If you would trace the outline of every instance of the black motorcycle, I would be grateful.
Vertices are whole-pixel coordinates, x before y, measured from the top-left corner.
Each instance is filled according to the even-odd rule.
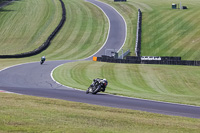
[[[40,62],[41,66],[43,64],[45,60],[41,60]]]
[[[40,62],[41,66],[45,61],[46,60],[45,57],[42,57]]]
[[[90,93],[94,94],[98,94],[96,93],[103,91],[104,92],[106,87],[108,83],[109,82],[102,80],[104,81],[98,82],[100,81],[94,81],[89,87],[86,92],[86,94]]]

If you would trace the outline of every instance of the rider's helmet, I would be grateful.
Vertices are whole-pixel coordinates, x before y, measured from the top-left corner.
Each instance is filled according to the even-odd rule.
[[[45,56],[42,56],[41,59],[41,61],[45,61],[46,60]]]
[[[108,83],[106,79],[103,79],[104,86],[106,87]]]

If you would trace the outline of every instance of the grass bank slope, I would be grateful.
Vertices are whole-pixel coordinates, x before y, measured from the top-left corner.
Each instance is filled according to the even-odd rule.
[[[144,56],[180,56],[184,59],[189,60],[200,60],[200,38],[199,40],[200,33],[199,26],[200,18],[199,16],[200,12],[199,8],[200,0],[181,0],[182,4],[183,5],[189,8],[186,10],[171,9],[172,3],[180,4],[180,0],[150,0],[152,1],[146,0],[129,0],[126,2],[113,2],[113,0],[101,0],[107,3],[114,6],[125,18],[127,22],[128,26],[128,35],[126,43],[123,49],[131,49],[132,53],[130,54],[134,55],[135,37],[136,29],[137,13],[137,9],[141,9],[143,13],[142,26],[142,49],[141,54]]]
[[[53,75],[55,79],[62,84],[76,88],[83,89],[81,90],[86,90],[89,86],[94,78],[106,78],[108,81],[108,86],[106,92],[108,93],[140,98],[171,102],[188,104],[200,106],[200,88],[199,90],[200,82],[200,71],[199,67],[181,66],[173,66],[147,65],[125,64],[104,63],[98,62],[86,61],[84,62],[80,62],[68,63],[64,65],[59,67],[54,71]]]
[[[39,47],[48,37],[58,24],[61,18],[61,13],[62,13],[61,9],[60,2],[55,0],[51,1],[47,0],[19,0],[5,7],[1,10],[0,11],[0,30],[1,28],[0,37],[0,54],[15,54],[24,52],[31,51],[34,49]]]
[[[106,107],[96,106],[82,103],[78,103],[52,99],[43,98],[28,96],[24,96],[13,94],[4,94],[0,93],[0,126],[0,132],[2,133],[13,132],[11,133],[26,132],[26,133],[33,132],[54,132],[77,133],[130,133],[134,132],[153,133],[158,133],[179,132],[184,133],[188,132],[193,133],[198,133],[200,129],[200,119],[196,119],[163,115],[143,112],[123,109],[118,109]]]
[[[21,0],[15,2],[10,5],[3,8],[0,12],[0,26],[1,30],[0,37],[0,54],[13,54],[25,52],[30,51],[40,46],[48,37],[57,26],[60,21],[62,13],[61,8],[61,3],[57,0]],[[66,22],[62,29],[52,42],[50,47],[45,51],[38,56],[45,55],[49,59],[76,59],[85,58],[95,53],[104,43],[107,37],[108,27],[108,21],[106,17],[100,9],[93,5],[89,3],[82,0],[70,1],[72,0],[63,0],[66,6]]]
[[[107,37],[108,27],[108,21],[106,17],[100,9],[90,3],[86,2],[82,0],[63,0],[66,6],[67,11],[66,18],[66,23],[56,37],[52,42],[51,46],[43,53],[49,57],[49,58],[58,59],[76,59],[85,58],[95,53],[104,43]]]

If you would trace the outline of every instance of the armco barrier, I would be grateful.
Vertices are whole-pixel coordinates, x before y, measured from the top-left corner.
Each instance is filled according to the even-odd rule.
[[[20,58],[27,57],[39,54],[40,53],[46,49],[47,49],[53,39],[60,30],[64,24],[66,20],[66,9],[64,4],[62,0],[60,0],[60,1],[62,8],[62,18],[60,22],[53,32],[51,34],[47,39],[41,46],[36,49],[35,49],[32,51],[27,52],[18,54],[10,55],[0,55],[0,58]]]
[[[128,0],[114,0],[114,2],[126,2]]]
[[[141,64],[156,64],[173,65],[183,65],[196,66],[200,66],[200,61],[195,61],[185,60],[181,60],[180,57],[161,57],[162,60],[141,60],[141,57],[135,56],[127,56],[126,59],[116,59],[113,57],[105,56],[101,56],[103,57],[97,57],[97,61],[103,62],[118,63],[124,63]]]
[[[141,50],[141,33],[142,19],[142,13],[140,9],[138,9],[138,17],[137,26],[136,37],[135,52],[136,56],[140,56]]]
[[[149,61],[145,60],[147,61],[141,61],[141,64],[157,64],[172,65],[181,65],[196,66],[200,66],[200,61],[191,61],[187,60],[173,61]]]

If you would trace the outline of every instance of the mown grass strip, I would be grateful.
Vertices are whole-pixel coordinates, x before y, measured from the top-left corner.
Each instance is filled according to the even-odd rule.
[[[91,55],[97,51],[104,43],[106,39],[108,30],[108,21],[102,11],[95,6],[90,3],[83,1],[80,0],[76,1],[64,0],[67,10],[67,21],[65,25],[61,31],[52,43],[52,45],[48,50],[43,53],[47,53],[50,58],[59,59],[63,58],[66,59],[76,59],[85,58]]]
[[[44,42],[48,35],[52,33],[54,27],[58,24],[61,17],[61,10],[59,1],[30,1],[22,0],[6,7],[3,12],[0,12],[0,27],[2,31],[0,47],[2,47],[0,50],[0,54],[11,54],[20,53],[33,50],[38,47]],[[47,49],[49,50],[44,52],[40,55],[46,55],[48,59],[75,59],[86,58],[94,53],[104,44],[108,30],[108,23],[107,19],[101,10],[95,6],[87,2],[80,0],[76,1],[64,0],[63,2],[65,3],[67,12],[66,16],[67,18],[66,24],[63,26],[63,30],[56,37],[52,43],[51,42],[52,46]],[[38,4],[40,6],[35,6]]]
[[[14,54],[26,52],[35,49],[41,45],[48,37],[55,27],[55,25],[58,25],[60,19],[60,15],[57,15],[56,10],[56,8],[60,8],[60,2],[58,1],[45,1],[47,0],[42,1],[32,0],[28,1],[20,0],[10,5],[5,7],[3,12],[0,12],[0,20],[1,36],[1,51],[0,49],[1,54]],[[60,9],[59,13],[62,14]]]
[[[0,55],[0,58],[21,58],[33,56],[38,54],[42,52],[43,51],[48,48],[51,43],[51,41],[52,41],[63,26],[66,20],[66,9],[64,4],[62,0],[60,0],[61,5],[62,9],[62,17],[59,23],[54,30],[48,37],[42,45],[41,43],[41,46],[33,50],[27,52],[23,52],[19,54],[12,54]]]
[[[166,0],[165,1],[155,0],[150,1],[148,0],[130,0],[126,2],[113,2],[113,0],[100,0],[107,3],[113,6],[123,15],[127,22],[128,26],[127,40],[125,45],[122,49],[128,49],[132,50],[131,55],[134,55],[134,51],[136,31],[136,26],[137,18],[135,17],[137,9],[141,9],[143,13],[142,30],[142,44],[141,49],[142,47],[141,55],[146,56],[180,56],[186,60],[199,60],[200,52],[200,45],[198,45],[200,41],[197,37],[200,35],[199,28],[199,23],[200,19],[198,14],[200,13],[199,8],[199,0],[193,0],[189,1],[185,0],[182,0],[182,5],[189,7],[187,10],[172,10],[171,7],[172,1]],[[180,1],[176,0],[172,2],[180,5]]]
[[[200,71],[199,67],[182,66],[148,65],[124,64],[104,63],[98,62],[87,61],[81,62],[68,63],[64,65],[59,67],[53,72],[53,76],[56,80],[62,84],[76,88],[83,89],[81,90],[86,90],[91,83],[94,78],[106,78],[109,83],[106,92],[108,93],[140,98],[171,102],[188,104],[195,105],[200,105],[200,97],[199,99],[200,92],[199,88],[200,84]]]
[[[81,133],[85,132],[90,133],[103,133],[107,132],[118,133],[142,132],[155,133],[160,132],[164,133],[171,132],[190,132],[195,133],[199,132],[200,128],[200,119],[196,119],[163,115],[144,112],[123,109],[119,109],[106,107],[96,106],[82,103],[70,102],[62,100],[35,97],[29,96],[25,96],[13,94],[6,94],[0,93],[0,126],[0,132],[27,132],[25,133],[34,132],[52,132]]]

